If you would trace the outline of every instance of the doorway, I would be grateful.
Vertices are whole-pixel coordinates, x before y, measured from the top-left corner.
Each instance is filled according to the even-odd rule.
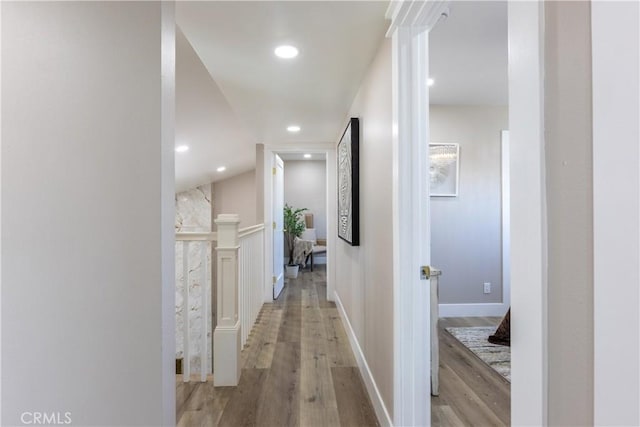
[[[422,399],[429,394],[429,352],[430,338],[428,309],[430,298],[421,267],[431,263],[429,209],[428,172],[426,162],[429,139],[429,95],[426,82],[429,75],[429,36],[438,21],[449,14],[449,2],[430,2],[408,1],[391,7],[388,14],[393,19],[387,35],[393,39],[394,213],[394,349],[394,423],[400,425],[429,425],[431,420],[430,405],[424,405]],[[511,282],[518,285],[511,290],[511,305],[518,316],[513,330],[518,339],[512,349],[511,422],[515,425],[544,425],[546,418],[546,342],[546,262],[544,256],[546,249],[546,221],[542,210],[529,208],[544,206],[544,173],[542,112],[543,28],[542,24],[544,3],[508,3],[509,77],[509,127],[512,141],[518,141],[510,147],[510,164],[517,164],[519,168],[511,168]]]
[[[336,184],[335,147],[331,144],[314,144],[307,146],[265,146],[263,158],[264,164],[264,210],[266,223],[274,223],[274,218],[282,212],[278,198],[281,189],[282,199],[281,206],[288,205],[294,208],[306,208],[302,216],[306,230],[303,240],[312,240],[315,245],[325,247],[313,254],[313,267],[323,270],[326,275],[326,299],[332,302],[335,276],[333,261],[335,240],[330,230],[336,228],[334,216],[327,213],[335,211],[335,188]],[[267,270],[264,275],[270,279],[265,282],[265,302],[272,302],[281,292],[275,292],[276,272],[279,266],[275,266],[275,262],[288,263],[289,254],[280,229],[269,227],[265,234],[266,260]],[[312,272],[311,256],[302,258],[300,264],[304,271]],[[283,171],[282,184],[273,172],[278,162],[281,158]],[[282,248],[283,261],[275,261],[279,248]],[[282,284],[286,286],[286,277]]]
[[[300,239],[311,242],[311,254],[305,249],[307,254],[302,261],[301,268],[306,270],[313,271],[315,267],[326,268],[327,260],[326,256],[327,228],[327,182],[326,155],[322,153],[283,153],[279,155],[284,160],[284,204],[289,206],[293,209],[305,209],[300,214],[305,226]],[[290,248],[285,243],[285,259],[289,256]]]
[[[502,198],[508,194],[508,152],[503,148],[502,133],[508,126],[508,59],[507,2],[453,2],[446,14],[429,33],[429,163],[431,243],[431,265],[442,272],[437,279],[438,292],[431,293],[439,302],[439,319],[432,338],[439,346],[439,390],[432,389],[432,425],[467,424],[510,425],[510,349],[505,338],[502,345],[489,342],[509,308],[508,256],[504,259],[503,243],[508,245],[508,212]]]

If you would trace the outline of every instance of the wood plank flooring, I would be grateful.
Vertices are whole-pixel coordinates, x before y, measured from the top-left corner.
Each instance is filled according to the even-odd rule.
[[[487,365],[443,329],[447,327],[482,326],[497,326],[501,318],[441,318],[439,324],[440,348],[440,397],[431,396],[432,412],[432,426],[510,426],[510,383]]]
[[[335,304],[326,300],[326,271],[323,265],[316,265],[313,272],[303,270],[297,279],[289,281],[278,300],[263,307],[246,346],[241,353],[243,368],[238,387],[214,387],[211,381],[204,383],[177,383],[177,426],[318,426],[378,426],[374,411],[363,383]]]

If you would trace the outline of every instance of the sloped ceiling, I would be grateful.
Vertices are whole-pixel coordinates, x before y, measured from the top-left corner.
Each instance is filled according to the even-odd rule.
[[[189,145],[189,151],[175,154],[176,191],[182,191],[199,185],[244,172],[255,167],[255,147],[256,139],[238,119],[218,86],[206,69],[182,32],[177,28],[176,42],[176,146]],[[215,171],[222,164],[228,168],[223,175]]]

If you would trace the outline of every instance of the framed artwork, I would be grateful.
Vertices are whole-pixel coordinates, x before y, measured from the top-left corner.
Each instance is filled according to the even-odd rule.
[[[436,197],[456,197],[458,194],[459,168],[459,145],[456,143],[429,143],[429,159],[430,195]]]
[[[338,236],[352,246],[359,246],[359,118],[351,118],[338,144],[337,151],[338,187]]]

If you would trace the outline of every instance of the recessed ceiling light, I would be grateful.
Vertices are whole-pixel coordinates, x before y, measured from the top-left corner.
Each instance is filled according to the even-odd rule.
[[[307,158],[308,159],[312,157],[312,155],[310,154],[304,154],[304,158]]]
[[[274,51],[275,55],[281,58],[288,59],[295,58],[298,54],[298,50],[296,47],[289,45],[282,45],[277,47]]]
[[[223,172],[227,169],[226,168],[225,166],[220,166],[222,167],[218,167],[217,170],[216,168],[217,172]]]
[[[428,86],[433,86],[435,82],[433,78],[428,78],[427,82]]]
[[[186,145],[180,145],[175,148],[175,151],[179,153],[185,152],[189,150],[189,147]]]
[[[292,125],[287,127],[287,131],[292,132],[292,133],[299,132],[301,130],[300,126],[294,125]]]

